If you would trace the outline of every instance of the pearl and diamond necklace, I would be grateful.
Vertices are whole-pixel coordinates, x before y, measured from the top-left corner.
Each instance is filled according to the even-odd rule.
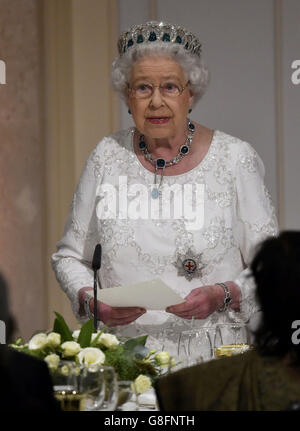
[[[159,195],[160,188],[162,184],[164,171],[165,168],[178,164],[184,156],[185,156],[189,153],[191,144],[192,144],[195,127],[193,123],[188,119],[188,135],[186,140],[184,144],[180,148],[178,153],[173,159],[167,160],[160,158],[154,159],[148,149],[145,139],[145,135],[140,135],[138,144],[140,149],[144,155],[145,159],[149,161],[155,168],[155,172],[154,187],[151,194],[153,199],[158,199]],[[162,171],[160,177],[160,181],[157,185],[157,175],[159,169]]]

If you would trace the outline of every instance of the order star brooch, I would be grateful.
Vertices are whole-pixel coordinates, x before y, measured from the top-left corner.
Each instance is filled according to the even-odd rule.
[[[202,269],[204,268],[204,264],[201,261],[202,254],[196,254],[189,248],[185,254],[178,254],[177,261],[172,264],[178,269],[177,276],[184,276],[189,282],[194,278],[201,278],[202,274]]]

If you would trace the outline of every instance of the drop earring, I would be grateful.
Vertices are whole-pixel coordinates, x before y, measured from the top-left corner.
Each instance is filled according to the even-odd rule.
[[[131,116],[131,112],[129,108],[128,110],[128,114],[130,114]]]
[[[192,112],[192,108],[190,108],[188,112],[191,113]]]

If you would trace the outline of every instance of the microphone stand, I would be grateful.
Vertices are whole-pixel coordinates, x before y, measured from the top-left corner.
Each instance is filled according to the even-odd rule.
[[[95,248],[94,255],[93,254],[92,268],[94,272],[94,287],[93,291],[94,297],[94,331],[97,332],[98,311],[97,306],[97,273],[98,271],[101,267],[101,263],[102,249],[100,244],[97,244]],[[101,283],[99,283],[100,287],[101,289]]]

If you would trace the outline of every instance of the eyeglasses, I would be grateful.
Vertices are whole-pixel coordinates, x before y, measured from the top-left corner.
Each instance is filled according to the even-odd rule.
[[[134,85],[130,88],[128,84],[128,91],[130,92],[130,96],[139,99],[144,99],[151,98],[153,95],[155,87],[159,89],[160,93],[163,97],[169,97],[171,98],[180,96],[189,84],[188,80],[184,86],[171,82],[166,82],[159,85],[154,85],[147,83],[141,83]]]

